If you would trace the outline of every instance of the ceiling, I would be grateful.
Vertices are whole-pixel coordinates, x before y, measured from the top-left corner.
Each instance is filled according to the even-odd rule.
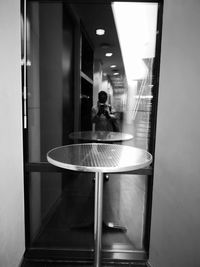
[[[123,79],[124,75],[124,69],[123,62],[116,29],[113,16],[112,10],[110,4],[99,4],[95,3],[95,4],[90,3],[86,4],[73,4],[76,10],[80,17],[83,24],[94,47],[94,58],[101,60],[104,75],[107,75],[112,84],[115,93],[123,93],[124,89]],[[97,28],[105,29],[105,34],[100,36],[96,35],[96,30]],[[106,57],[105,54],[107,52],[111,52],[114,54],[110,57]],[[116,68],[111,68],[110,65],[116,65]],[[119,71],[119,75],[115,76],[114,73]]]
[[[126,81],[129,85],[133,81],[146,80],[150,70],[146,61],[151,61],[155,56],[155,50],[157,22],[158,3],[118,2],[113,2],[113,6],[118,32],[119,30],[120,46],[114,19],[111,3],[89,3],[79,4],[73,4],[88,34],[89,38],[94,46],[94,58],[102,61],[103,72],[112,83],[114,94],[123,93],[126,87],[124,83]],[[99,28],[105,29],[105,35],[97,36],[95,30]],[[105,52],[111,52],[114,54],[110,57],[106,57]],[[120,75],[115,76],[113,72],[118,72]],[[113,69],[109,66],[114,65],[118,66]],[[123,61],[122,58],[121,48],[123,53]],[[126,77],[125,74],[125,70],[126,68]]]

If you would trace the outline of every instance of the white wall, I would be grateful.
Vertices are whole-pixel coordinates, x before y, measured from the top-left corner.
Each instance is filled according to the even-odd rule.
[[[23,177],[22,144],[21,97],[20,50],[20,0],[5,0],[0,2],[0,56],[0,148],[1,152],[0,161],[0,266],[5,267],[15,267],[19,265],[24,251],[24,217],[23,194]]]
[[[200,70],[199,66],[200,62],[200,0],[192,0],[188,1],[184,0],[165,0],[164,9],[161,67],[157,130],[156,155],[153,200],[152,227],[151,232],[150,255],[150,264],[154,267],[200,267],[200,159],[199,155],[200,151],[200,125],[199,121],[200,107]]]

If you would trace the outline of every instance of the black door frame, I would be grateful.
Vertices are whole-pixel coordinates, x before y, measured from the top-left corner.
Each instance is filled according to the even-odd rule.
[[[40,251],[34,250],[31,249],[29,235],[30,237],[30,232],[29,203],[28,199],[29,193],[29,188],[28,177],[30,173],[35,172],[64,172],[61,169],[51,165],[47,162],[28,162],[28,136],[27,105],[26,98],[27,100],[27,80],[26,78],[27,74],[26,67],[26,63],[22,67],[22,76],[23,120],[23,140],[24,162],[24,188],[25,196],[24,194],[25,202],[25,241],[26,251],[25,255],[29,258],[36,257],[43,258],[44,254],[40,255]],[[162,29],[163,10],[164,0],[153,1],[141,0],[139,1],[124,1],[127,2],[153,2],[158,3],[157,35],[156,40],[156,54],[154,63],[153,74],[153,82],[154,86],[153,90],[153,94],[152,111],[150,119],[151,123],[151,134],[149,146],[149,150],[154,159],[155,154],[156,132],[157,111],[158,105],[159,82],[160,68],[161,47]],[[149,176],[148,183],[148,195],[147,220],[145,233],[145,239],[146,259],[148,259],[150,236],[151,223],[152,205],[153,187],[154,165],[154,160],[150,167],[126,173],[129,174],[145,175]],[[26,25],[24,22],[23,29],[23,46],[22,57],[25,63],[27,61],[26,54]],[[26,18],[26,8],[27,2],[32,1],[30,0],[21,0],[21,9],[23,20]],[[80,87],[80,76],[78,80],[78,76],[77,74],[74,80],[76,84],[74,85]],[[98,0],[98,3],[107,3],[112,2],[109,0]],[[79,2],[83,3],[84,1],[77,0],[72,2]],[[77,61],[79,56],[81,55],[75,55]],[[51,251],[47,251],[47,255],[51,254]],[[70,0],[66,0],[65,3],[70,3]],[[63,256],[65,255],[66,251],[60,255]],[[77,28],[77,33],[81,29]],[[78,40],[77,35],[74,40]],[[86,3],[91,1],[85,0]],[[32,0],[33,1],[41,1],[39,0]],[[80,254],[84,257],[81,251]],[[92,4],[95,2],[91,0]]]

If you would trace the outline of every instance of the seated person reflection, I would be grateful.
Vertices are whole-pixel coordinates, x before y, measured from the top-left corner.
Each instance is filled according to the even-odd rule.
[[[98,95],[98,100],[97,105],[92,108],[92,123],[96,124],[95,125],[95,130],[98,131],[119,131],[118,127],[117,126],[117,120],[116,116],[112,113],[112,109],[111,106],[106,103],[108,97],[106,92],[104,91],[100,91]]]

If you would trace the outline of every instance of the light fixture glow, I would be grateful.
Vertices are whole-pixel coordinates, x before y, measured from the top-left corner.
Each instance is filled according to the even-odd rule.
[[[114,65],[111,65],[110,68],[116,68],[118,66]]]
[[[108,53],[106,53],[105,55],[106,57],[110,57],[114,54],[110,52]]]
[[[120,74],[118,73],[120,72],[116,72],[112,74],[115,75],[115,76]]]
[[[31,62],[28,58],[27,62],[27,66],[31,66]]]
[[[112,9],[117,30],[124,64],[127,80],[134,80],[145,79],[148,74],[148,69],[143,59],[148,58],[154,58],[155,54],[156,32],[158,4],[156,3],[152,3],[116,2],[112,2]],[[131,34],[129,30],[131,24]]]
[[[103,29],[96,29],[96,34],[99,35],[104,35],[105,34],[105,30]]]

